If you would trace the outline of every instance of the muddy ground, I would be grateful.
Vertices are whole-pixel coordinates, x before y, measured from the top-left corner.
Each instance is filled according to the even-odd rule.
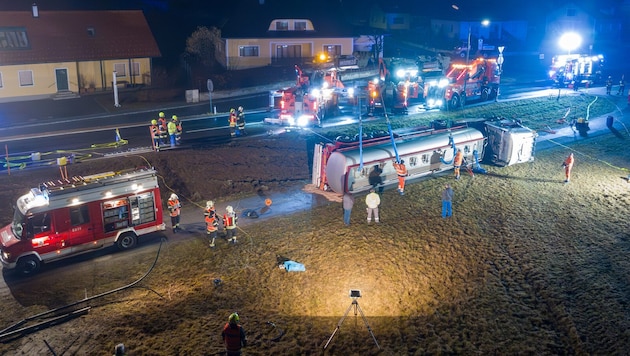
[[[307,211],[241,226],[238,246],[222,243],[210,250],[201,228],[176,236],[168,232],[160,246],[160,236],[149,239],[133,251],[93,256],[56,267],[23,281],[5,277],[8,286],[0,294],[2,308],[0,323],[5,327],[41,312],[121,287],[142,277],[158,258],[154,268],[139,285],[84,304],[92,309],[84,316],[0,344],[1,355],[53,354],[76,355],[111,355],[115,345],[123,341],[132,355],[219,355],[223,349],[219,334],[231,311],[238,311],[249,338],[246,355],[319,355],[337,325],[339,330],[324,353],[332,355],[517,354],[556,355],[621,355],[630,348],[630,228],[627,215],[630,199],[628,133],[622,130],[537,152],[536,161],[503,168],[487,166],[488,174],[454,180],[451,173],[408,184],[404,197],[389,189],[382,194],[381,224],[366,225],[364,196],[357,197],[350,227],[343,226],[341,204],[334,201]],[[298,135],[238,141],[215,150],[185,150],[108,160],[96,160],[70,166],[70,176],[149,164],[156,167],[163,179],[164,197],[173,189],[190,202],[202,204],[206,199],[273,191],[307,184],[310,178],[306,139]],[[0,177],[3,225],[10,215],[10,201],[34,184],[58,175],[54,167]],[[440,218],[440,191],[447,181],[455,187],[454,218]],[[304,263],[306,272],[287,272],[276,267],[278,255]],[[577,157],[571,184],[564,184],[561,163],[570,151]],[[357,304],[367,319],[355,314],[349,289],[362,290]]]

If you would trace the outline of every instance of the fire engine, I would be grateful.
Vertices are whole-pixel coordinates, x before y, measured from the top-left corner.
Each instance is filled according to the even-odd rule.
[[[420,128],[402,135],[386,135],[374,136],[361,141],[340,139],[333,143],[315,145],[313,160],[313,172],[312,183],[321,190],[330,191],[341,194],[345,192],[361,192],[378,185],[396,185],[398,182],[396,170],[393,164],[397,158],[404,159],[410,178],[428,176],[453,169],[453,159],[457,149],[461,149],[467,162],[471,162],[471,171],[484,172],[479,164],[484,158],[484,154],[488,155],[487,162],[499,166],[506,166],[519,163],[533,162],[537,132],[510,120],[494,119],[469,120],[471,122],[456,122],[452,127],[440,122],[434,122],[429,128]]]
[[[339,76],[337,67],[324,70],[316,70],[310,76],[305,74],[297,64],[295,68],[297,80],[294,86],[270,93],[270,109],[277,113],[276,117],[263,119],[265,123],[285,125],[293,127],[321,126],[321,120],[326,116],[333,113],[342,99],[353,95],[345,89]]]
[[[385,109],[390,109],[394,113],[407,114],[408,110],[409,100],[423,98],[420,94],[419,73],[418,63],[414,60],[402,58],[391,58],[389,59],[379,58],[379,78],[373,80],[368,83],[369,100],[368,103],[368,114],[373,115],[377,113],[383,113]]]
[[[549,72],[549,79],[554,81],[555,84],[562,87],[570,85],[577,81],[581,84],[590,85],[598,83],[602,81],[602,72],[604,64],[604,55],[573,54],[561,55],[553,57],[551,66]]]
[[[39,270],[41,264],[62,259],[115,245],[122,250],[129,249],[135,246],[139,236],[164,230],[163,213],[156,171],[150,167],[130,170],[104,173],[43,183],[18,198],[12,223],[0,230],[0,259],[4,269],[16,269],[23,274],[32,274]]]
[[[482,58],[477,58],[468,64],[456,62],[451,63],[449,69],[443,77],[439,79],[435,79],[424,87],[425,106],[428,109],[436,108],[449,109],[456,109],[466,104],[467,102],[477,100],[483,101],[496,99],[499,93],[500,75],[500,68],[496,59]]]

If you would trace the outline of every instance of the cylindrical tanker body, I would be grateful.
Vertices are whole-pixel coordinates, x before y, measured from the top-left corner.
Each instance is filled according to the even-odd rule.
[[[485,139],[481,131],[473,128],[463,128],[456,130],[435,133],[415,138],[397,141],[396,146],[400,159],[404,160],[410,178],[418,177],[453,168],[453,160],[456,149],[461,149],[466,160],[473,163],[475,152],[478,159],[482,160]],[[328,158],[325,171],[328,185],[332,190],[338,193],[364,191],[375,185],[381,185],[397,184],[397,175],[393,163],[396,156],[391,140],[386,143],[363,147],[362,151],[363,161],[363,169],[359,170],[361,153],[359,148],[341,149],[334,152]]]

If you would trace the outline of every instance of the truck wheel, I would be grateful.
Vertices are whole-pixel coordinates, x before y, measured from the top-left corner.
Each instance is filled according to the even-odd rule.
[[[481,92],[481,99],[482,101],[486,101],[489,100],[489,89],[487,88],[483,88]]]
[[[121,235],[117,241],[117,245],[119,249],[124,250],[130,249],[136,246],[137,242],[137,238],[135,234],[130,233],[126,233],[126,234]]]
[[[17,263],[17,270],[23,275],[31,275],[37,273],[41,266],[41,262],[36,256],[30,255],[20,258]]]
[[[449,110],[455,110],[460,109],[460,104],[461,106],[460,99],[460,98],[458,94],[453,94],[453,95],[450,100],[449,100],[447,105]]]

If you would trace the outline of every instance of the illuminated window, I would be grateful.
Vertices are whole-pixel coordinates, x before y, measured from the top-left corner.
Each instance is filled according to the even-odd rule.
[[[239,56],[242,57],[259,57],[259,46],[240,46],[239,49]]]
[[[18,71],[18,73],[19,83],[20,87],[31,86],[35,85],[34,84],[32,71],[28,70],[24,70],[26,71]]]
[[[126,75],[126,67],[124,63],[116,63],[118,64],[114,64],[114,70],[116,73],[116,77],[125,77]]]
[[[323,52],[327,53],[329,57],[335,57],[341,55],[341,45],[324,45],[323,48]]]

